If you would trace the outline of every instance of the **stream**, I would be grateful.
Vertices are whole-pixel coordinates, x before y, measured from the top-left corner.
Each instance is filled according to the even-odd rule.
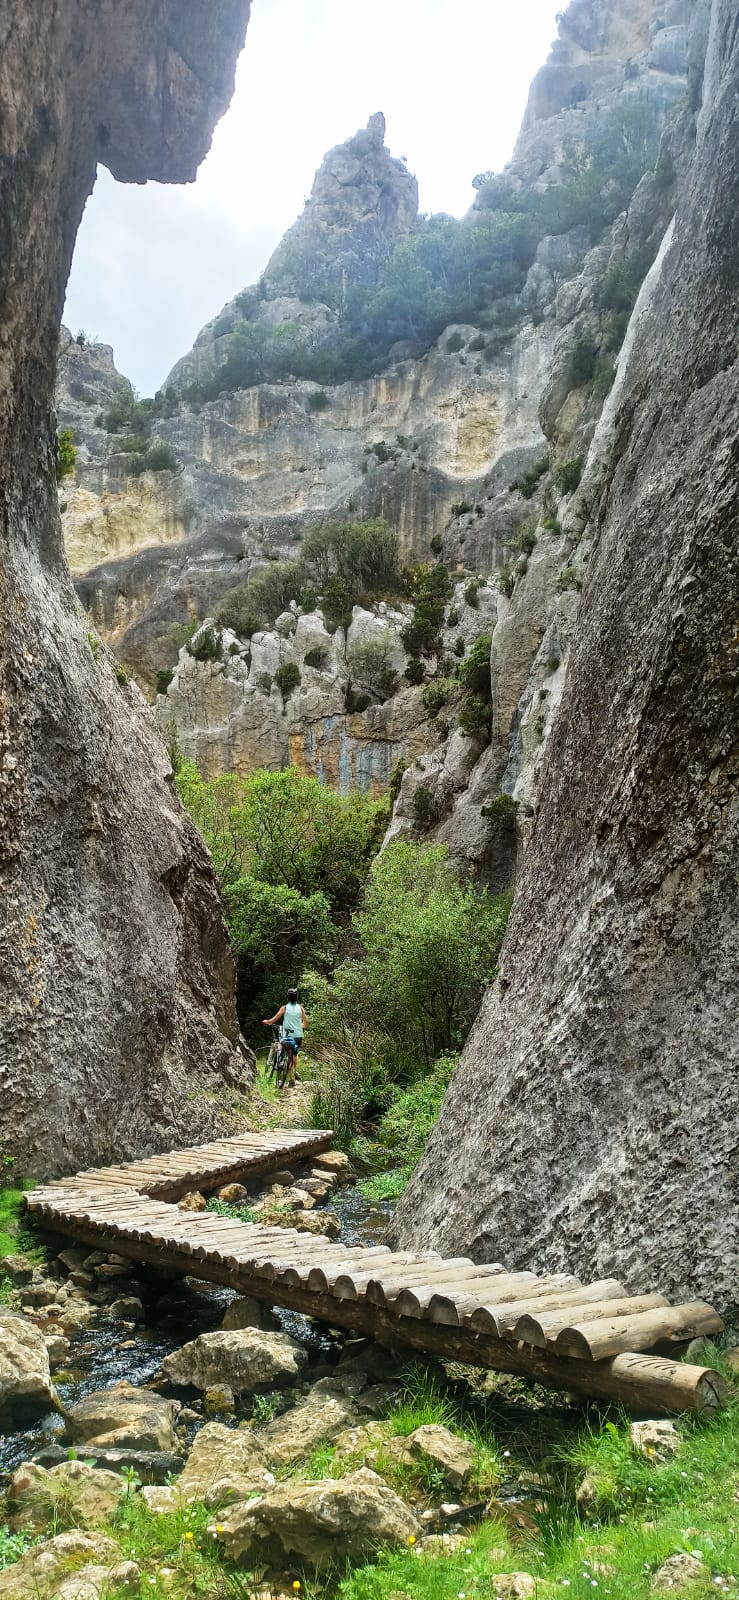
[[[138,1387],[153,1382],[165,1357],[200,1334],[219,1329],[226,1307],[236,1296],[232,1290],[186,1279],[153,1289],[149,1280],[141,1283],[147,1318],[146,1325],[136,1327],[106,1315],[73,1337],[64,1364],[65,1380],[55,1382],[62,1406],[66,1408],[89,1394],[123,1381]],[[381,1243],[396,1202],[366,1201],[357,1185],[339,1191],[329,1204],[341,1223],[341,1241],[348,1245]],[[0,1435],[0,1488],[4,1477],[45,1447],[58,1441],[63,1431],[63,1418],[52,1408],[33,1427]],[[276,1307],[274,1312],[283,1330],[317,1357],[331,1360],[333,1341],[324,1328],[298,1313]],[[237,1409],[236,1417],[250,1414],[250,1400]]]

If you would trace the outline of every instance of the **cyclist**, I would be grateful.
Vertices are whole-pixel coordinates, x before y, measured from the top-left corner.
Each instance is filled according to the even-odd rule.
[[[293,988],[288,991],[286,1002],[271,1019],[263,1019],[263,1025],[268,1026],[280,1023],[280,1037],[283,1045],[289,1052],[290,1063],[289,1068],[288,1086],[294,1086],[296,1079],[296,1067],[299,1051],[303,1042],[303,1034],[308,1021],[305,1011],[299,1002],[297,990]]]

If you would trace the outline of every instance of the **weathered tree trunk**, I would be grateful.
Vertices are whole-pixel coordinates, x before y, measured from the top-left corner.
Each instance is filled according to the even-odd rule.
[[[539,809],[522,868],[497,987],[487,995],[426,1153],[398,1213],[395,1238],[544,1270],[618,1276],[630,1290],[657,1288],[731,1304],[739,1299],[739,1190],[737,1178],[739,1107],[739,694],[739,27],[735,0],[713,0],[704,92],[694,157],[682,190],[674,231],[618,390],[614,430],[566,694],[549,750]]]
[[[118,681],[109,653],[89,636],[66,569],[57,508],[52,401],[60,316],[76,233],[99,159],[124,181],[191,179],[232,90],[234,66],[248,20],[249,0],[63,0],[5,0],[0,21],[0,839],[0,1135],[26,1171],[51,1173],[200,1135],[219,1115],[202,1091],[249,1079],[249,1063],[239,1047],[232,966],[210,861],[174,793],[166,754],[137,689]]]

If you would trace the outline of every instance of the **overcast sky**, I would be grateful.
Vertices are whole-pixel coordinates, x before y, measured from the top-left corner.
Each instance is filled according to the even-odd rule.
[[[160,387],[174,362],[189,349],[199,328],[242,288],[255,281],[280,237],[300,212],[325,151],[350,136],[379,109],[387,116],[387,141],[393,154],[405,157],[419,180],[421,210],[464,214],[473,198],[471,179],[479,170],[499,169],[511,155],[532,76],[545,59],[556,30],[554,18],[562,0],[409,0],[270,0],[253,0],[252,20],[238,69],[235,95],[194,186],[120,186],[102,169],[81,226],[69,288],[64,322],[114,346],[117,364],[145,396]]]

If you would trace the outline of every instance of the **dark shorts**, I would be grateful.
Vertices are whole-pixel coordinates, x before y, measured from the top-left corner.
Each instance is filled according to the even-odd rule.
[[[298,1037],[291,1035],[286,1035],[283,1040],[282,1043],[290,1048],[296,1057],[302,1045],[303,1041],[302,1036]]]

